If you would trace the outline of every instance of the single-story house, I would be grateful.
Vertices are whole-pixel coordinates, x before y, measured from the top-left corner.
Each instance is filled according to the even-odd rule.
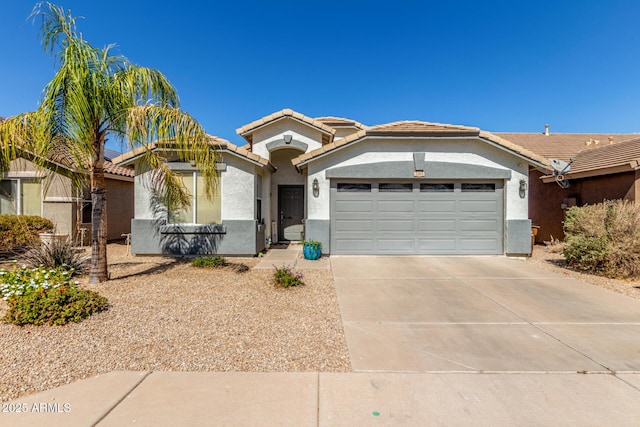
[[[88,191],[74,188],[71,176],[76,172],[70,167],[54,161],[49,162],[50,168],[56,172],[50,173],[41,170],[26,156],[10,162],[8,172],[0,174],[0,214],[38,215],[51,220],[54,224],[56,233],[71,236],[74,242],[80,243],[84,235],[84,244],[89,243],[91,238],[91,199]],[[110,161],[105,160],[105,171],[107,198],[107,216],[108,220],[107,235],[108,240],[122,239],[122,234],[129,233],[133,216],[134,174],[133,170],[117,166]]]
[[[563,177],[563,186],[559,186],[551,169],[531,167],[529,175],[529,215],[534,225],[540,226],[536,239],[537,243],[554,239],[562,240],[564,236],[563,225],[566,209],[570,207],[598,203],[604,200],[624,199],[633,201],[640,200],[640,186],[639,175],[635,165],[640,157],[640,134],[595,134],[573,133],[550,133],[547,127],[543,133],[495,133],[498,135],[546,158],[560,160],[570,164],[568,171]]]
[[[221,138],[211,137],[221,157],[219,165],[220,177],[215,199],[206,201],[201,195],[201,179],[194,165],[182,162],[166,152],[167,164],[183,175],[183,181],[195,196],[191,208],[183,212],[169,212],[159,203],[149,182],[148,173],[136,167],[141,152],[127,152],[114,160],[119,166],[135,167],[135,216],[132,222],[132,252],[136,254],[195,254],[254,255],[273,242],[308,240],[321,241],[323,253],[340,254],[493,254],[522,255],[530,253],[531,231],[527,193],[530,167],[549,168],[547,159],[500,136],[472,127],[416,121],[399,121],[370,127],[349,119],[334,117],[312,118],[286,108],[236,129],[248,144],[238,147]]]

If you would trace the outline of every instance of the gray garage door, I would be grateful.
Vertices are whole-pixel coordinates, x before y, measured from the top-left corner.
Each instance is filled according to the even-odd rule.
[[[402,182],[348,181],[333,180],[331,191],[331,252],[335,254],[503,254],[503,181]]]

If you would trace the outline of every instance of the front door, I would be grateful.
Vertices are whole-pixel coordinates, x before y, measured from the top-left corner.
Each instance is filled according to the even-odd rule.
[[[278,210],[279,214],[278,233],[278,237],[279,241],[298,241],[303,240],[304,232],[303,220],[304,216],[304,186],[300,185],[282,185],[278,187]]]

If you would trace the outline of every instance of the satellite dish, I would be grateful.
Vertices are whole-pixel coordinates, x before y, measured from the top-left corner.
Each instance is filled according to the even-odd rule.
[[[566,179],[564,175],[570,171],[571,164],[576,159],[571,158],[569,162],[562,161],[562,160],[550,158],[550,164],[554,171],[555,180],[561,188],[569,188],[570,184],[569,180]]]
[[[551,165],[554,170],[554,175],[563,175],[569,172],[571,163],[568,163],[564,161],[557,159],[550,158],[550,163]]]

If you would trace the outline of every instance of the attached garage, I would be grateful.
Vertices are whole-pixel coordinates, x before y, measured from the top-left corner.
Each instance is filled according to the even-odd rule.
[[[331,246],[333,254],[503,254],[504,222],[503,181],[498,180],[484,181],[468,180],[425,181],[376,180],[331,180]]]
[[[366,128],[297,157],[291,161],[306,178],[307,195],[305,205],[305,239],[321,241],[324,254],[367,255],[440,254],[445,255],[527,255],[531,249],[531,222],[528,218],[528,172],[530,166],[545,167],[547,160],[490,133],[469,127],[414,121],[402,121]]]

